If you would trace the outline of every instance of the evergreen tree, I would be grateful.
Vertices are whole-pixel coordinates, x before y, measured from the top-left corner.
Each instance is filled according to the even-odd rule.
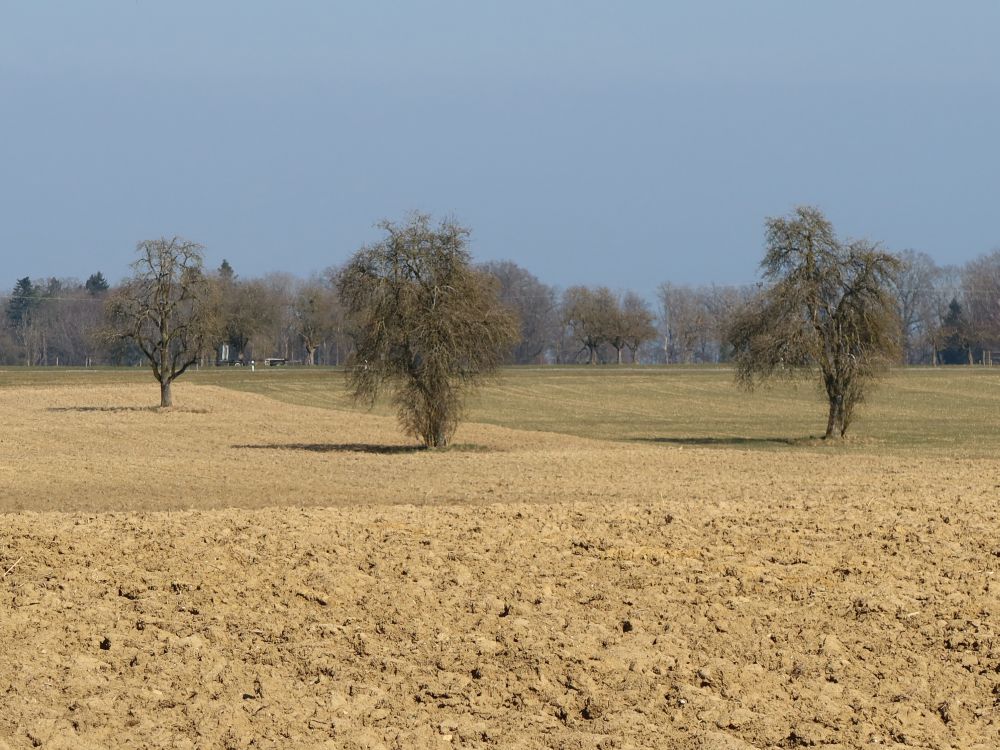
[[[940,354],[942,364],[973,364],[973,358],[971,338],[971,328],[962,306],[958,299],[953,297],[948,307],[948,311],[943,320],[942,325],[945,336],[944,347]]]
[[[91,296],[99,296],[109,289],[109,284],[101,272],[98,271],[89,277],[85,283],[85,287]]]
[[[7,313],[8,318],[15,327],[26,325],[30,320],[32,312],[39,306],[41,296],[39,288],[33,284],[30,278],[26,276],[17,281],[8,304]]]

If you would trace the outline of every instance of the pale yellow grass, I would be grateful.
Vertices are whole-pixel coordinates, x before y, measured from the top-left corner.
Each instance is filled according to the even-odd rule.
[[[489,498],[500,478],[488,469],[512,460],[505,454],[515,447],[522,455],[539,447],[564,442],[563,438],[471,425],[462,429],[455,449],[433,457],[400,435],[393,419],[287,405],[263,397],[212,387],[189,387],[175,385],[178,408],[164,411],[150,408],[150,388],[141,386],[7,389],[0,391],[0,407],[7,416],[0,458],[0,471],[9,490],[0,502],[5,509],[62,510],[160,510],[186,508],[255,507],[277,504],[326,505],[344,503],[439,502]]]
[[[835,453],[824,448],[765,454],[735,449],[705,451],[690,447],[614,443],[541,432],[528,432],[472,423],[462,424],[450,451],[426,452],[400,434],[393,418],[279,403],[261,396],[181,383],[175,386],[178,409],[163,411],[151,408],[149,386],[45,387],[0,390],[0,413],[6,414],[0,451],[0,476],[7,490],[0,499],[1,510],[161,510],[283,505],[418,504],[504,502],[561,502],[594,499],[636,501],[668,497],[742,503],[783,495],[812,497],[818,504],[847,496],[877,500],[887,492],[920,491],[947,497],[994,491],[997,463],[987,459],[936,459]]]

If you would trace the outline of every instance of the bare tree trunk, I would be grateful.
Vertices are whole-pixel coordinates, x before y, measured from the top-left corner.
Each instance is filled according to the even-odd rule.
[[[160,384],[161,399],[160,406],[162,408],[168,408],[172,406],[172,393],[171,389],[172,381],[168,380],[163,380]]]
[[[842,404],[842,397],[838,396],[834,396],[829,398],[829,411],[827,427],[823,439],[825,440],[834,436],[834,431],[843,425]]]
[[[621,365],[623,361],[622,356],[622,348],[618,348],[617,351],[617,365]]]
[[[316,347],[306,345],[307,358],[306,363],[309,367],[315,365],[315,357]]]
[[[429,448],[439,448],[447,446],[447,436],[443,424],[437,421],[434,422],[429,430],[430,434],[425,437],[425,442]]]

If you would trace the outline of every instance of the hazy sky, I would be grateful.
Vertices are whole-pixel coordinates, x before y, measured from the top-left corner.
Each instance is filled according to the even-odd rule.
[[[277,270],[304,275],[344,261],[357,247],[380,237],[373,223],[415,209],[454,217],[473,228],[473,252],[478,259],[512,259],[552,284],[600,283],[650,294],[659,282],[752,282],[762,253],[764,219],[805,203],[821,206],[843,235],[881,240],[888,249],[923,249],[942,263],[959,263],[1000,246],[1000,3],[990,0],[944,3],[937,0],[769,0],[609,2],[529,0],[212,2],[0,0],[0,288],[23,276],[124,276],[139,239],[177,234],[204,243],[212,267],[225,258],[245,277]]]

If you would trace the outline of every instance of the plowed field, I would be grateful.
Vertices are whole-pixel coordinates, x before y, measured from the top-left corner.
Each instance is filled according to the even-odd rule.
[[[387,416],[308,404],[308,393],[282,401],[193,379],[176,384],[174,411],[151,410],[155,384],[108,382],[0,386],[0,747],[355,748],[715,748],[862,747],[995,748],[1000,743],[1000,462],[991,451],[997,428],[987,415],[964,442],[929,430],[928,444],[863,433],[845,447],[828,447],[800,432],[747,435],[742,426],[721,427],[705,402],[706,440],[698,441],[697,420],[658,432],[640,413],[641,434],[610,440],[468,422],[460,428],[454,448],[440,452],[417,451]],[[480,417],[504,423],[503,398],[515,414],[524,405],[501,389],[479,400]],[[564,398],[549,414],[556,429],[571,410]]]

